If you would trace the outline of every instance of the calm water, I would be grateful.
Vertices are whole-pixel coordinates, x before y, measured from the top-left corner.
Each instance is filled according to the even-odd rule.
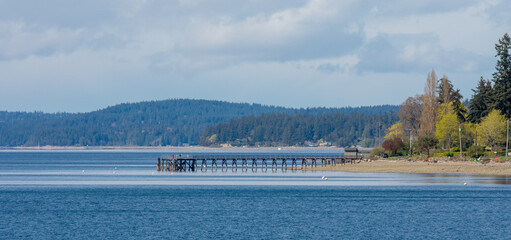
[[[511,239],[511,179],[504,177],[488,177],[460,175],[425,175],[287,171],[274,173],[208,172],[174,174],[155,172],[156,158],[169,153],[152,151],[143,152],[115,151],[12,152],[0,150],[0,239],[257,239]],[[329,180],[321,180],[324,175]]]

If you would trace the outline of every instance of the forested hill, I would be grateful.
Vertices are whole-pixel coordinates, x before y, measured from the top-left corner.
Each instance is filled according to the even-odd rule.
[[[52,114],[37,112],[32,113],[20,112],[0,112],[0,146],[36,146],[40,145],[71,146],[160,146],[171,145],[198,144],[199,140],[205,129],[216,124],[244,116],[258,116],[262,114],[279,113],[294,115],[318,115],[336,113],[350,114],[354,113],[375,114],[397,111],[398,107],[390,105],[352,108],[315,108],[299,109],[241,103],[232,103],[219,101],[180,99],[120,104],[97,111],[85,113],[64,113]]]
[[[328,145],[345,146],[355,145],[370,146],[377,144],[378,138],[378,130],[386,129],[398,120],[397,113],[389,111],[385,113],[369,115],[362,113],[353,113],[349,114],[341,113],[334,113],[315,115],[265,114],[258,116],[247,116],[231,120],[225,123],[220,123],[214,126],[207,128],[201,140],[201,145],[212,145],[226,143],[238,146],[244,145],[253,146],[272,146],[317,145],[321,143]],[[383,136],[382,132],[379,133]]]

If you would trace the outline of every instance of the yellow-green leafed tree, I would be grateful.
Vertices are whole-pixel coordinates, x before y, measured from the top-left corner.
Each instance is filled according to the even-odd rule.
[[[439,107],[440,111],[438,116],[439,120],[436,124],[435,136],[437,137],[439,141],[442,145],[444,149],[450,149],[453,143],[456,143],[459,139],[459,133],[460,123],[456,114],[452,109],[452,105],[450,103],[447,107],[443,104]],[[447,109],[444,112],[443,109]]]
[[[399,121],[397,122],[387,129],[385,130],[385,134],[384,138],[387,139],[392,139],[398,137],[402,139],[403,139],[407,138],[404,133],[403,126],[401,122],[402,121]]]
[[[505,116],[501,114],[500,110],[492,110],[487,116],[483,118],[481,122],[477,128],[480,135],[481,142],[492,147],[492,151],[498,145],[504,142],[505,140],[506,129]]]
[[[208,138],[208,141],[211,143],[216,143],[218,137],[217,134],[214,134]]]

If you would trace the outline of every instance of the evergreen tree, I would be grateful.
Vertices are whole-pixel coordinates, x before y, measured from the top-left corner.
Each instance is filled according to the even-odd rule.
[[[438,87],[438,91],[439,95],[438,98],[438,102],[440,105],[442,104],[447,107],[450,104],[443,104],[446,103],[452,103],[452,109],[460,122],[466,122],[465,116],[467,112],[466,108],[463,105],[462,101],[463,97],[461,94],[459,89],[455,90],[453,85],[451,81],[444,75],[439,81]]]
[[[491,109],[492,99],[492,86],[490,80],[485,80],[482,76],[476,88],[471,90],[475,93],[469,103],[469,111],[468,120],[473,123],[479,123],[483,117],[487,116]]]
[[[445,75],[439,80],[438,87],[438,103],[441,104],[448,102],[447,103],[451,101],[451,97],[450,95],[451,91],[453,88],[453,86],[449,79]]]
[[[498,59],[496,67],[496,71],[493,75],[494,88],[493,95],[494,107],[502,112],[507,118],[511,118],[511,54],[510,50],[511,46],[511,39],[507,33],[498,41],[500,42],[494,46],[497,52],[496,56]]]

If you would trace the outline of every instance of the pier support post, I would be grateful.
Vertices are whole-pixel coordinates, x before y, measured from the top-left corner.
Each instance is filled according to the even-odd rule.
[[[242,172],[247,172],[248,170],[248,166],[247,159],[242,159]]]
[[[252,172],[257,172],[257,159],[253,158],[255,159],[252,159]]]
[[[157,158],[157,171],[161,171],[161,165],[160,167],[161,161],[161,159],[159,158]]]
[[[217,163],[216,159],[212,159],[211,168],[213,172],[213,168],[216,173],[217,169]],[[214,169],[213,167],[214,165]]]
[[[179,163],[178,170],[179,171],[181,172],[185,170],[185,164],[186,164],[184,159],[179,159]]]
[[[193,159],[192,162],[191,166],[189,167],[191,167],[191,171],[194,172],[197,170],[197,159]]]
[[[238,159],[234,158],[232,160],[231,168],[232,172],[236,171],[237,173],[237,160]]]
[[[272,172],[276,172],[278,169],[277,161],[276,158],[273,158],[272,161]]]
[[[224,157],[224,159],[222,159],[221,169],[223,173],[224,171],[224,164],[225,166],[225,170],[226,172],[228,168],[227,161]]]
[[[281,171],[287,171],[287,163],[286,158],[283,158],[282,161],[281,167]]]

